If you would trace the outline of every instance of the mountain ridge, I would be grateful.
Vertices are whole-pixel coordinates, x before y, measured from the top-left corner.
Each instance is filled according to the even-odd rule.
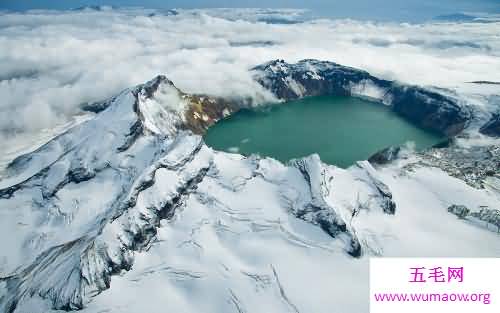
[[[10,256],[0,273],[4,291],[0,296],[0,309],[10,313],[29,305],[35,296],[50,302],[52,309],[73,310],[84,309],[94,297],[110,287],[112,278],[132,269],[136,255],[147,251],[155,242],[163,221],[174,219],[177,210],[199,205],[234,216],[233,208],[220,205],[226,201],[225,193],[238,195],[243,191],[248,200],[264,187],[276,191],[268,205],[276,207],[274,214],[280,218],[291,217],[304,222],[308,230],[321,229],[330,239],[333,248],[355,258],[368,254],[380,254],[382,250],[362,221],[373,216],[388,223],[399,210],[394,193],[370,164],[364,160],[346,171],[324,164],[317,155],[295,160],[286,165],[268,158],[233,156],[212,150],[203,143],[201,135],[212,124],[247,105],[244,101],[234,102],[227,99],[182,93],[166,76],[160,75],[148,82],[128,89],[94,107],[95,117],[64,132],[33,152],[18,158],[9,165],[8,176],[0,181],[0,204],[4,218],[0,224],[12,237],[12,242],[2,242],[2,249]],[[301,72],[280,61],[274,61],[252,70],[263,85],[282,100],[317,94],[334,78],[342,81],[329,91],[359,95],[366,92],[367,81],[404,93],[401,97],[437,97],[427,102],[433,108],[443,98],[446,110],[431,110],[431,116],[442,114],[431,121],[451,121],[452,125],[441,130],[454,132],[465,126],[468,116],[455,101],[418,89],[405,93],[389,82],[375,79],[366,72],[329,63],[317,63],[305,59],[297,67],[308,70]],[[293,223],[280,225],[279,231],[289,237]],[[261,227],[273,227],[270,219],[263,219]],[[358,192],[357,196],[344,190],[348,185]],[[212,195],[209,189],[213,187],[222,195]],[[262,186],[255,191],[253,185]]]

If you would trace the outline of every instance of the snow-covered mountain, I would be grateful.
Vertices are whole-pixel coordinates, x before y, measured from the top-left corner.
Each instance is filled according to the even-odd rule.
[[[421,155],[403,151],[389,164],[375,168],[368,161],[361,161],[347,170],[324,164],[316,154],[284,164],[270,158],[250,157],[215,151],[205,145],[200,135],[214,122],[249,104],[244,101],[185,94],[163,75],[148,82],[126,90],[108,100],[86,107],[96,115],[59,135],[34,151],[14,159],[0,183],[0,312],[49,312],[53,310],[83,310],[87,312],[127,312],[150,311],[193,312],[281,312],[367,312],[367,261],[370,256],[500,256],[500,241],[493,218],[482,219],[486,213],[461,220],[447,211],[453,205],[464,205],[472,211],[486,208],[498,209],[500,193],[493,183],[477,189]],[[417,124],[451,134],[459,133],[473,117],[469,107],[450,97],[433,91],[377,79],[365,72],[328,62],[306,60],[293,65],[276,60],[253,69],[256,79],[277,98],[288,99],[317,94],[346,94],[377,97]],[[497,173],[485,175],[494,178]]]
[[[309,96],[330,94],[337,95],[351,95],[364,96],[377,99],[390,106],[397,113],[417,125],[449,136],[458,134],[466,128],[472,116],[471,108],[465,105],[458,100],[448,95],[432,90],[377,78],[365,71],[340,65],[335,63],[315,60],[302,60],[295,64],[290,64],[282,60],[275,60],[254,68],[256,80],[279,98],[289,100]]]

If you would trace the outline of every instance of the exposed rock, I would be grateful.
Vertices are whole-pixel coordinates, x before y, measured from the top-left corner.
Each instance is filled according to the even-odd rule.
[[[447,210],[451,213],[462,219],[466,218],[469,215],[470,211],[466,206],[462,205],[450,205]]]
[[[450,137],[432,146],[432,148],[448,148],[452,146],[455,142],[454,137]]]
[[[485,181],[489,178],[500,179],[500,146],[496,145],[482,145],[466,147],[460,145],[456,143],[450,143],[448,147],[444,148],[433,148],[425,150],[419,153],[420,159],[419,164],[426,166],[433,166],[438,167],[445,171],[451,176],[461,179],[471,186],[477,188],[485,188]]]
[[[487,135],[495,137],[500,137],[500,113],[495,113],[487,123],[480,128],[480,132],[486,135]]]
[[[452,99],[439,93],[415,86],[407,86],[393,83],[389,91],[392,108],[395,112],[404,117],[413,123],[423,128],[431,130],[447,136],[452,136],[458,134],[465,128],[472,117],[470,111]]]
[[[328,204],[325,198],[330,192],[328,185],[329,177],[320,160],[318,155],[313,155],[306,158],[291,161],[290,164],[298,169],[302,174],[308,184],[311,195],[311,201],[304,206],[299,208],[294,208],[294,214],[298,217],[311,223],[319,225],[324,231],[334,238],[342,233],[347,234],[349,239],[346,250],[351,256],[358,257],[361,255],[361,247],[358,239],[355,234],[354,230],[346,224],[345,220],[337,213],[335,209]]]
[[[448,211],[456,216],[461,219],[467,219],[472,220],[476,219],[480,221],[486,222],[486,228],[490,227],[487,225],[493,225],[500,234],[500,210],[495,209],[491,209],[487,207],[481,207],[479,211],[472,211],[463,205],[451,205],[448,209]]]
[[[356,166],[365,171],[367,178],[367,183],[370,183],[374,188],[378,194],[377,200],[378,198],[380,202],[380,205],[385,213],[393,215],[396,211],[396,204],[392,198],[392,193],[386,184],[382,182],[380,178],[378,178],[375,171],[368,161],[361,161],[356,163]]]
[[[190,105],[185,114],[186,122],[186,127],[196,134],[204,134],[209,127],[221,119],[222,119],[239,110],[243,105],[242,103],[236,100],[231,100],[203,95],[190,95],[184,94],[183,97],[189,101]]]
[[[177,89],[173,83],[163,75],[159,75],[146,84],[140,86],[144,88],[137,88],[131,91],[138,96],[141,90],[146,98],[151,98],[153,94],[157,89],[160,84],[168,85],[174,88],[177,92],[179,97],[185,100],[187,104],[187,108],[183,113],[183,118],[184,122],[178,127],[191,130],[194,134],[204,134],[208,128],[219,120],[228,116],[246,105],[243,100],[231,99],[227,99],[205,95],[188,94]],[[82,110],[97,113],[101,112],[108,108],[115,99],[115,96],[107,100],[90,103],[82,104]],[[142,123],[137,123],[131,128],[129,136],[130,142],[141,132]],[[118,151],[126,150],[128,143]]]
[[[496,226],[499,233],[500,233],[500,210],[485,208],[480,208],[482,209],[478,212],[472,212],[470,215],[480,220]]]
[[[401,150],[402,149],[398,146],[393,146],[386,148],[372,155],[372,156],[368,158],[368,161],[372,164],[379,164],[381,165],[389,163],[392,161],[397,159]]]
[[[96,113],[98,113],[104,111],[110,104],[114,99],[113,98],[103,101],[91,102],[82,104],[81,107],[82,110],[85,111]]]
[[[390,87],[390,82],[379,80],[368,73],[360,70],[340,65],[332,62],[313,60],[302,60],[295,64],[289,64],[282,60],[275,60],[270,62],[260,65],[252,69],[255,74],[255,79],[263,86],[270,91],[277,97],[284,100],[298,99],[307,96],[332,95],[341,95],[346,96],[351,95],[351,90],[354,84],[357,84],[367,80],[374,81],[383,86]]]
[[[295,64],[289,64],[282,60],[276,60],[258,66],[252,69],[255,78],[262,86],[270,91],[278,98],[285,100],[297,99],[307,96],[329,95],[346,96],[361,96],[374,98],[390,106],[397,113],[420,127],[434,131],[447,136],[452,136],[461,132],[473,117],[469,109],[452,98],[431,90],[416,86],[405,85],[400,83],[376,78],[365,71],[344,66],[332,62],[313,60],[302,60]]]

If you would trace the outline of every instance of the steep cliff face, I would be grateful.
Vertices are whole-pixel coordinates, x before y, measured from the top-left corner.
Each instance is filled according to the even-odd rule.
[[[257,81],[280,99],[287,100],[295,99],[307,96],[330,95],[351,95],[354,86],[366,82],[368,83],[375,82],[377,87],[381,86],[387,88],[390,86],[390,82],[377,79],[367,72],[326,61],[310,60],[302,60],[295,64],[289,64],[282,60],[274,60],[253,68],[254,76]]]
[[[492,136],[495,137],[500,137],[500,113],[495,113],[491,118],[486,124],[481,127],[480,132],[486,135]]]
[[[418,126],[449,136],[456,135],[465,129],[472,116],[471,111],[456,100],[436,92],[415,86],[406,85],[395,82],[379,79],[364,71],[340,65],[332,62],[313,60],[302,60],[295,64],[290,64],[279,59],[253,68],[255,79],[278,98],[285,100],[295,99],[307,96],[328,95],[355,96],[366,96],[377,99],[390,106],[394,111]]]
[[[173,124],[174,127],[180,129],[187,129],[191,131],[195,134],[203,134],[206,129],[222,118],[226,117],[245,106],[243,101],[222,98],[205,95],[187,94],[176,88],[174,84],[163,75],[156,76],[156,78],[144,85],[144,95],[150,98],[159,86],[166,85],[170,86],[171,90],[170,94],[164,92],[164,97],[173,97],[180,101],[178,107],[174,108],[176,115],[177,124],[170,121],[164,121],[168,124]],[[82,108],[83,110],[98,113],[108,108],[116,99],[116,96],[104,101],[86,104]],[[160,114],[157,119],[163,124],[164,117]],[[138,90],[132,90],[133,93],[138,93]],[[150,116],[155,116],[154,111]],[[162,101],[167,99],[160,99],[157,101]]]
[[[388,95],[391,99],[390,103],[393,110],[408,120],[422,128],[432,130],[447,136],[452,136],[458,134],[465,129],[468,123],[472,118],[472,114],[468,108],[460,104],[455,100],[439,93],[414,86],[406,86],[394,83],[388,91]]]

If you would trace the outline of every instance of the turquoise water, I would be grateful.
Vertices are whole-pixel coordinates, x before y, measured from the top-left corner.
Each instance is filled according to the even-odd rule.
[[[392,145],[401,145],[408,141],[414,142],[417,149],[429,147],[441,141],[441,137],[413,126],[381,104],[351,97],[341,97],[323,96],[321,97],[312,97],[287,103],[263,107],[258,110],[243,110],[217,123],[209,129],[205,137],[206,143],[217,150],[236,152],[246,155],[254,153],[264,156],[269,156],[285,162],[291,159],[318,153],[324,162],[346,168],[359,160],[364,160],[379,150]]]

